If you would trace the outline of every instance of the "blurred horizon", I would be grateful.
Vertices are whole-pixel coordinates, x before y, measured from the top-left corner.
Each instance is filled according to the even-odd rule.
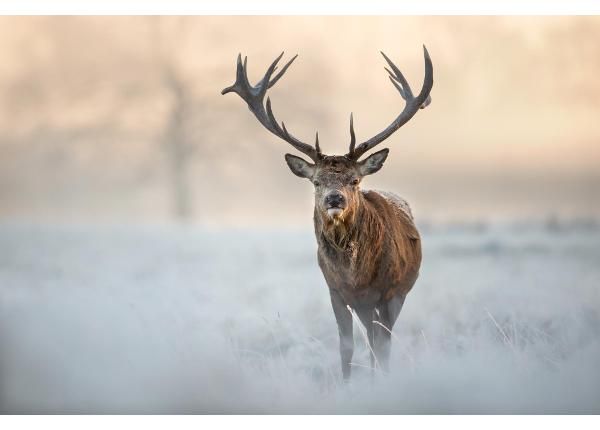
[[[313,185],[290,174],[282,156],[294,148],[266,132],[236,95],[221,96],[219,91],[233,82],[238,52],[248,56],[251,82],[257,81],[280,51],[286,51],[283,60],[299,55],[284,77],[269,91],[277,119],[284,120],[292,133],[310,144],[317,129],[325,153],[346,153],[348,143],[348,116],[353,112],[359,142],[384,129],[405,105],[383,71],[384,61],[378,51],[384,51],[405,74],[415,92],[419,90],[423,76],[422,44],[426,44],[434,63],[433,103],[380,146],[392,149],[383,169],[363,182],[365,188],[394,191],[408,200],[418,221],[484,221],[522,219],[600,219],[600,123],[600,56],[600,17],[212,17],[0,17],[0,219],[51,222],[167,222],[180,220],[209,226],[311,226]]]

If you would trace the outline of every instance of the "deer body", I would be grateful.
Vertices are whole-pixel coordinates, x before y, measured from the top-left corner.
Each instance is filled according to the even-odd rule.
[[[429,94],[433,84],[433,67],[425,48],[425,78],[420,94],[414,96],[408,83],[398,68],[383,54],[392,71],[388,70],[392,82],[406,103],[404,110],[384,131],[356,146],[352,114],[350,118],[351,143],[348,154],[341,156],[322,155],[317,134],[314,146],[302,142],[290,134],[282,122],[280,126],[272,111],[269,98],[263,103],[267,90],[279,80],[296,57],[287,63],[278,74],[272,77],[281,55],[272,63],[262,80],[255,86],[250,86],[247,75],[247,63],[238,56],[236,82],[221,93],[235,92],[247,103],[249,108],[264,127],[309,157],[313,163],[291,154],[285,154],[286,161],[293,174],[311,181],[315,189],[314,226],[318,247],[318,262],[328,286],[340,337],[340,351],[343,379],[350,378],[350,366],[353,353],[353,328],[352,311],[354,311],[366,329],[371,355],[371,367],[388,368],[391,331],[407,296],[418,276],[421,262],[421,241],[407,203],[392,193],[360,190],[360,183],[363,177],[375,173],[381,168],[389,153],[388,148],[378,151],[361,160],[362,155],[383,141],[413,117],[419,109],[427,106],[431,100]]]
[[[390,352],[391,331],[407,294],[413,286],[418,276],[421,260],[421,247],[420,238],[407,204],[400,198],[390,193],[359,190],[343,218],[333,219],[325,214],[316,203],[314,213],[315,233],[318,245],[318,262],[330,291],[331,300],[339,329],[343,376],[347,379],[350,375],[350,364],[353,352],[353,341],[352,318],[349,308],[354,310],[366,328],[371,351],[371,368],[378,365],[387,371]]]

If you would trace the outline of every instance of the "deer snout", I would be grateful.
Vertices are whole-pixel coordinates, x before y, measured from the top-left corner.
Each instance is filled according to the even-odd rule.
[[[344,196],[340,191],[334,191],[330,193],[325,197],[325,205],[327,209],[334,208],[344,209],[346,206],[346,200]]]
[[[338,191],[333,191],[326,195],[324,201],[327,212],[330,217],[335,218],[341,216],[343,212],[347,205],[346,199],[342,193]]]

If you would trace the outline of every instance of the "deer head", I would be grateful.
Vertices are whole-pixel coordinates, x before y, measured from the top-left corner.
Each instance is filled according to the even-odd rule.
[[[250,85],[247,74],[247,57],[243,62],[238,54],[236,80],[233,85],[222,90],[222,95],[234,91],[247,103],[250,110],[264,127],[279,138],[287,142],[311,159],[312,163],[300,157],[290,154],[285,155],[286,162],[293,173],[300,177],[309,179],[315,187],[315,206],[321,214],[334,221],[343,220],[353,213],[359,200],[359,185],[362,178],[380,170],[390,150],[386,148],[374,153],[361,160],[361,156],[386,139],[414,116],[418,110],[427,106],[431,102],[430,93],[433,83],[433,66],[429,55],[424,45],[425,72],[424,83],[419,94],[414,96],[409,84],[401,72],[382,51],[382,54],[391,69],[385,68],[389,75],[390,80],[405,101],[405,107],[396,119],[385,129],[373,137],[357,145],[354,130],[352,113],[350,117],[350,139],[349,152],[342,156],[329,156],[322,154],[317,133],[314,146],[300,141],[288,132],[283,122],[279,125],[273,113],[269,96],[264,103],[266,93],[283,75],[297,56],[295,56],[273,77],[283,53],[272,63],[261,80],[254,86]]]

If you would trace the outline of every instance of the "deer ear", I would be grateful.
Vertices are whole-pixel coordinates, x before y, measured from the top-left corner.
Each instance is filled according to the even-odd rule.
[[[299,157],[289,154],[285,154],[285,159],[291,171],[297,176],[304,178],[311,178],[314,174],[315,169],[315,165],[309,163],[303,159]]]
[[[372,154],[364,160],[359,163],[359,170],[361,175],[364,176],[372,174],[380,170],[389,153],[389,149],[386,148]]]

